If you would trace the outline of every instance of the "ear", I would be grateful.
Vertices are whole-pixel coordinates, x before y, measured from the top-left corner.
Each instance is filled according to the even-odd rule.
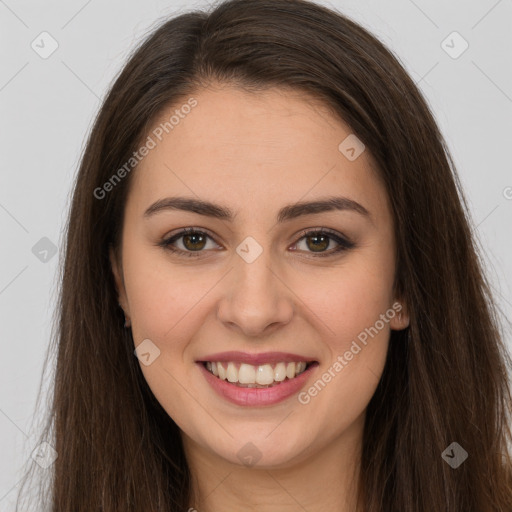
[[[392,330],[402,330],[408,327],[410,320],[409,315],[409,311],[407,306],[402,300],[398,300],[393,303],[391,310],[395,312],[395,315],[391,318],[390,322],[390,326]]]
[[[126,293],[121,263],[118,259],[114,250],[112,246],[110,246],[109,251],[109,256],[118,294],[118,301],[124,312],[127,326],[131,325],[129,309]]]

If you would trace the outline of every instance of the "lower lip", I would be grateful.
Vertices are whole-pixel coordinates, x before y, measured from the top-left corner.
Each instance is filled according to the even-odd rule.
[[[199,362],[198,364],[207,381],[218,394],[229,401],[237,405],[248,406],[259,406],[272,405],[283,401],[295,394],[302,388],[314,370],[318,367],[318,363],[313,363],[303,372],[295,378],[283,381],[280,383],[268,388],[248,388],[236,386],[228,381],[218,378],[205,368],[204,364]]]

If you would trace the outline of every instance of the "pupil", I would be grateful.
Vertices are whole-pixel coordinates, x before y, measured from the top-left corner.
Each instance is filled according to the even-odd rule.
[[[184,246],[191,250],[198,250],[202,249],[204,245],[204,236],[196,233],[197,234],[193,234],[185,235],[184,238]],[[186,243],[191,239],[198,239],[196,238],[202,239],[203,245],[203,246],[197,247],[189,247],[189,244]],[[201,242],[196,241],[191,243],[193,246],[197,245],[197,243],[201,244]]]
[[[324,243],[320,242],[321,246],[317,245],[312,246],[318,248],[322,249],[326,249],[328,246],[328,239],[329,238],[324,235],[316,235],[308,237],[308,240],[314,240],[314,243],[317,244],[317,243],[319,239],[324,239]],[[327,244],[326,242],[327,239]]]

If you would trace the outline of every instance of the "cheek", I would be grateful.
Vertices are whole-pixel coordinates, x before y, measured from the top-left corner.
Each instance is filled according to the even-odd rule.
[[[316,317],[315,323],[321,330],[326,346],[330,347],[333,357],[345,351],[353,339],[376,323],[380,319],[380,315],[385,314],[391,308],[393,276],[391,268],[381,260],[372,262],[364,261],[358,261],[354,260],[331,271],[310,273],[307,279],[303,273],[296,282],[295,288],[309,311],[311,322]],[[389,321],[384,328],[379,321],[380,330],[389,330]]]
[[[191,320],[197,321],[198,311],[197,307],[214,283],[214,277],[205,273],[203,278],[197,278],[197,271],[192,266],[188,268],[167,262],[152,249],[148,251],[140,250],[126,256],[125,272],[126,286],[129,302],[135,342],[139,339],[150,338],[161,344],[170,338],[176,340],[183,337],[184,331]]]
[[[311,388],[305,390],[302,403],[311,402],[308,407],[327,422],[334,416],[350,422],[363,412],[374,393],[386,361],[390,332],[390,321],[396,312],[391,308],[393,297],[393,262],[392,255],[388,258],[379,257],[355,258],[325,276],[317,273],[315,278],[304,280],[301,295],[308,307],[321,321],[315,324],[320,327],[322,345],[326,350],[323,366]]]
[[[194,269],[179,268],[159,259],[142,251],[134,251],[126,256],[124,268],[126,289],[129,300],[133,336],[135,347],[148,339],[158,347],[159,355],[147,366],[140,361],[141,370],[148,385],[158,401],[174,421],[183,429],[192,430],[194,426],[183,422],[189,421],[189,416],[182,412],[189,410],[195,395],[184,391],[184,385],[188,390],[193,366],[184,361],[187,347],[196,334],[205,314],[205,295],[215,282],[213,277],[202,279],[194,278]]]

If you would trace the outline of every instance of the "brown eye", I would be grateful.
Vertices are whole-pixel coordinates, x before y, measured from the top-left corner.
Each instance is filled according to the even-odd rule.
[[[320,235],[315,234],[307,237],[305,237],[307,246],[315,252],[318,251],[323,251],[327,249],[332,238],[323,234],[318,234]]]
[[[206,244],[205,243],[207,237],[201,233],[197,232],[192,234],[182,235],[183,240],[183,244],[187,250],[196,251],[203,249]]]
[[[297,246],[301,240],[304,240],[305,249],[298,249],[311,253],[318,253],[314,256],[330,256],[355,247],[355,244],[337,233],[322,229],[312,231],[306,231],[302,233],[302,236],[296,244]],[[327,251],[331,244],[331,241],[338,245]]]
[[[190,257],[195,257],[200,256],[206,251],[203,249],[208,249],[207,245],[209,240],[214,240],[211,236],[200,230],[192,228],[187,228],[167,239],[161,241],[158,245],[174,253]],[[179,243],[181,238],[181,247],[177,247],[174,245]],[[219,248],[215,243],[213,248]]]
[[[193,228],[187,228],[174,235],[167,239],[160,241],[158,245],[179,256],[196,257],[200,257],[210,249],[219,249],[212,236],[201,230]],[[340,234],[321,228],[316,230],[302,231],[301,237],[295,245],[298,245],[303,239],[305,242],[305,248],[298,249],[302,252],[312,254],[316,257],[328,257],[355,247],[355,244]],[[207,247],[209,239],[213,242],[214,247]],[[181,243],[182,247],[175,247]],[[334,247],[330,246],[334,243]]]

